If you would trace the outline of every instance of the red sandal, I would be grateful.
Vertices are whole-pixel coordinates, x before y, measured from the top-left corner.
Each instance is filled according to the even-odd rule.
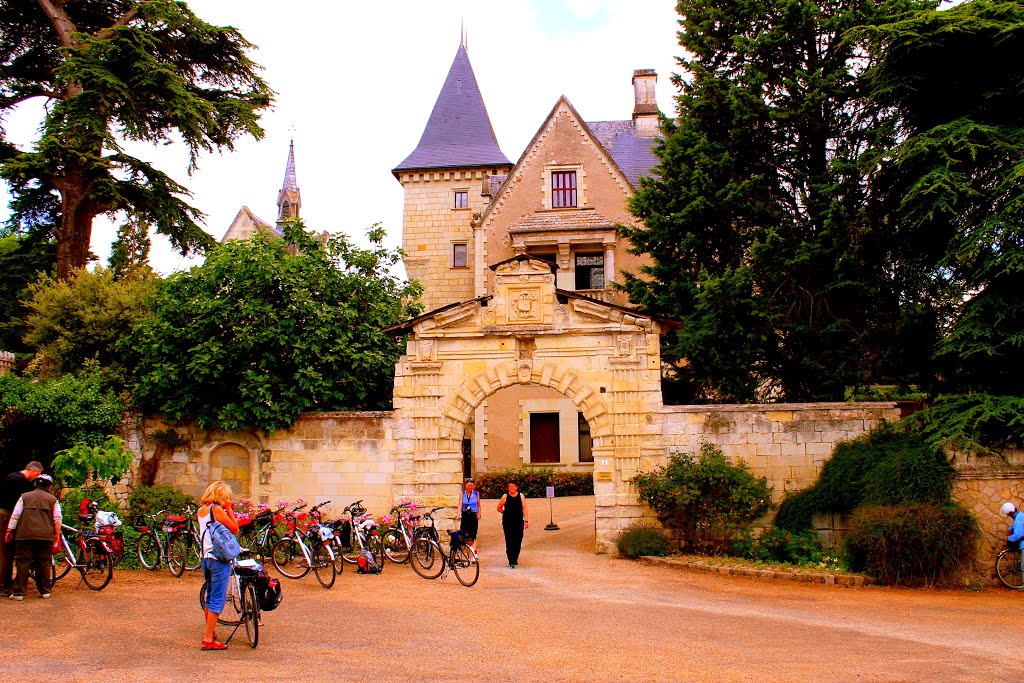
[[[202,641],[201,645],[201,649],[205,651],[220,650],[225,650],[229,647],[225,644],[214,640],[212,641]]]

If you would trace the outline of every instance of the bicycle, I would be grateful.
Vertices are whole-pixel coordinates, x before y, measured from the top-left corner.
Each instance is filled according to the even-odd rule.
[[[467,587],[473,586],[479,578],[479,561],[476,551],[461,540],[461,533],[458,537],[449,531],[451,538],[447,555],[439,542],[435,538],[424,536],[415,541],[410,551],[410,563],[414,571],[423,578],[435,579],[446,573],[447,569],[451,568],[461,584]],[[430,527],[435,529],[432,513],[441,508],[437,508],[422,516],[430,522]]]
[[[285,514],[285,521],[290,532],[274,545],[271,555],[274,566],[282,576],[292,579],[302,579],[312,570],[319,583],[327,590],[333,586],[336,576],[335,558],[331,545],[335,533],[327,526],[319,524],[315,518],[304,531],[299,529],[295,513],[306,507],[302,505]],[[328,501],[315,506],[314,511],[330,502]]]
[[[407,514],[408,507],[406,503],[393,506],[389,514],[394,515],[395,523],[381,535],[381,539],[383,547],[384,556],[393,563],[400,564],[408,562],[410,548],[417,539],[433,528],[418,526],[421,516]],[[432,512],[437,510],[442,508],[435,508]]]
[[[1022,554],[1020,548],[1007,547],[998,554],[995,564],[997,577],[1004,586],[1010,589],[1017,590],[1024,590],[1024,568],[1022,568]]]
[[[132,526],[140,534],[137,544],[137,557],[141,565],[148,570],[155,570],[159,568],[161,561],[167,562],[167,543],[160,537],[160,532],[164,531],[164,538],[168,537],[170,533],[176,530],[184,518],[168,518],[166,510],[161,510],[154,514],[143,514],[143,523],[133,522]],[[150,520],[153,524],[147,524],[145,520]]]
[[[259,637],[260,616],[261,612],[255,582],[263,566],[253,559],[236,560],[232,561],[224,609],[218,617],[218,624],[235,627],[225,643],[229,643],[240,625],[244,624],[248,641],[252,648],[257,648]],[[199,601],[201,608],[205,610],[208,582],[205,578],[199,593]],[[226,614],[230,605],[234,615]]]
[[[274,511],[263,510],[245,522],[240,522],[239,541],[242,546],[246,547],[260,558],[271,558],[273,548],[281,537],[277,530],[275,520],[284,510],[284,507]]]
[[[112,554],[110,549],[101,537],[75,528],[62,523],[61,550],[53,555],[54,581],[60,580],[69,573],[72,568],[77,569],[81,575],[83,581],[90,589],[98,591],[106,587],[112,578],[113,566]],[[77,537],[78,555],[74,550],[66,535],[65,531]]]
[[[335,532],[336,543],[335,547],[339,549],[343,561],[349,564],[356,564],[361,553],[368,550],[373,556],[378,567],[382,569],[384,560],[384,549],[377,523],[362,505],[362,499],[344,508],[343,513],[348,515],[348,519],[335,520],[331,525]]]
[[[167,553],[166,557],[169,570],[176,577],[181,577],[186,570],[192,572],[197,570],[201,565],[200,561],[202,545],[199,533],[196,517],[197,510],[188,505],[185,509],[183,515],[166,517],[163,526],[164,531],[168,533],[167,542]]]

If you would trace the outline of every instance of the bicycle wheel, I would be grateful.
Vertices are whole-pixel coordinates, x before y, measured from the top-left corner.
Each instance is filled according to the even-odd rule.
[[[414,543],[410,551],[410,563],[415,573],[426,579],[436,579],[443,571],[445,562],[440,547],[429,540],[421,538]]]
[[[324,545],[318,543],[314,546],[313,553],[313,571],[315,576],[318,581],[324,588],[328,589],[332,587],[335,581],[336,573],[334,562]]]
[[[71,561],[62,542],[62,547],[60,551],[53,554],[52,559],[54,567],[54,582],[61,579],[68,574],[72,567]]]
[[[186,559],[188,549],[185,538],[180,534],[173,534],[168,538],[167,555],[167,562],[168,568],[171,574],[176,577],[181,577],[185,571]]]
[[[259,605],[255,587],[253,583],[246,583],[243,588],[242,601],[242,619],[244,623],[247,637],[251,647],[256,649],[259,639],[259,625],[260,620]]]
[[[139,536],[137,547],[137,556],[141,565],[148,570],[155,570],[159,567],[160,559],[160,550],[158,541],[152,533],[147,533]]]
[[[355,564],[358,562],[358,558],[362,551],[362,549],[355,535],[358,532],[354,531],[352,533],[352,541],[350,546],[345,547],[342,553],[342,558],[345,563],[351,564]]]
[[[390,529],[381,537],[384,555],[387,559],[396,564],[401,564],[407,562],[409,558],[409,548],[404,535],[398,529]]]
[[[185,570],[192,572],[198,570],[201,565],[201,544],[195,537],[190,534],[185,536],[185,541],[187,549],[185,556]]]
[[[335,573],[340,575],[343,571],[344,567],[346,563],[342,554],[343,549],[340,544],[340,543],[336,537],[331,543],[331,547],[334,557],[334,563]]]
[[[452,551],[451,561],[453,571],[461,584],[467,587],[473,586],[477,581],[479,577],[479,563],[471,550],[469,550],[467,546],[463,545],[456,548]]]
[[[385,560],[383,543],[379,534],[372,534],[368,539],[367,548],[371,553],[381,573],[383,570]]]
[[[111,555],[106,550],[98,539],[90,539],[86,543],[78,568],[84,582],[90,589],[98,591],[106,587],[112,578],[113,564]]]
[[[311,569],[305,561],[302,549],[297,541],[289,536],[277,541],[272,550],[272,562],[279,573],[286,578],[296,579],[303,578]]]
[[[281,540],[280,534],[275,530],[269,530],[266,535],[263,543],[257,543],[255,547],[261,560],[271,558],[274,545]]]
[[[1020,590],[1024,589],[1024,574],[1021,567],[1021,550],[1005,549],[999,553],[996,562],[996,569],[997,575],[1001,583],[1008,588],[1016,590]]]

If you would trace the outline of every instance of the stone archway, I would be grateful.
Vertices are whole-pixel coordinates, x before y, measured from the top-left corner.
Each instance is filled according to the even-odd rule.
[[[397,453],[393,495],[416,497],[428,505],[455,506],[461,483],[463,433],[481,402],[501,389],[518,384],[550,387],[568,398],[582,411],[591,428],[593,441],[597,542],[597,551],[605,551],[621,529],[644,513],[628,480],[639,470],[642,459],[661,457],[660,428],[656,416],[661,407],[659,338],[670,323],[557,288],[551,264],[523,255],[495,265],[495,294],[441,308],[391,329],[396,333],[410,333],[405,354],[396,367],[395,393]]]

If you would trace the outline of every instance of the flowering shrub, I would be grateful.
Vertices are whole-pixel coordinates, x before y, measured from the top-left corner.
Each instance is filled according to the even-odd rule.
[[[721,554],[730,548],[739,530],[767,512],[771,506],[771,489],[765,478],[756,478],[742,460],[734,466],[718,447],[711,444],[703,444],[699,456],[692,453],[677,453],[672,455],[668,464],[651,472],[640,473],[632,479],[641,499],[655,511],[661,523],[676,534],[681,548],[700,553]]]

